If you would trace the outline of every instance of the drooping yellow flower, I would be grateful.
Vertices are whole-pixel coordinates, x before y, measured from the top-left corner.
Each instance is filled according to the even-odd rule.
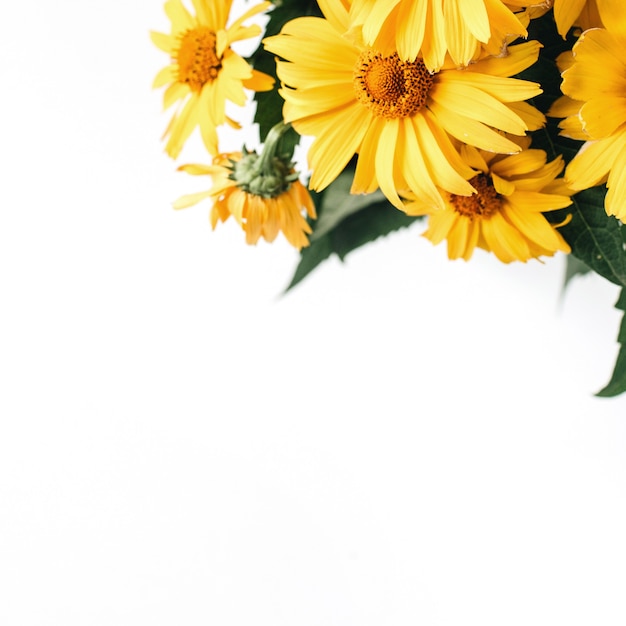
[[[562,92],[571,98],[582,103],[578,115],[583,135],[588,139],[566,169],[565,177],[571,189],[581,190],[607,182],[608,192],[605,199],[605,208],[608,214],[626,221],[626,4],[619,2],[607,2],[600,5],[603,22],[608,25],[606,29],[592,29],[584,32],[573,48],[573,62],[563,73]]]
[[[291,167],[291,163],[275,158],[271,164],[273,173],[265,174],[258,168],[260,157],[255,152],[216,154],[211,165],[192,164],[180,166],[179,170],[195,175],[208,175],[213,179],[213,185],[209,190],[183,196],[174,203],[174,208],[181,209],[194,205],[206,198],[213,198],[213,205],[210,215],[211,225],[214,230],[218,222],[224,222],[232,215],[246,234],[246,244],[256,244],[261,237],[271,243],[281,231],[289,243],[298,249],[309,245],[307,234],[311,234],[311,228],[303,216],[303,210],[312,218],[316,218],[316,211],[310,194]]]
[[[505,3],[500,0],[352,0],[350,11],[352,25],[362,27],[363,41],[386,54],[393,46],[402,60],[413,61],[420,56],[429,70],[436,71],[443,67],[446,51],[457,66],[466,65],[475,58],[483,45],[492,55],[501,52],[505,39],[511,35],[526,36],[526,29],[506,4],[516,8],[537,4],[537,0],[510,0]]]
[[[168,139],[165,152],[173,158],[178,156],[185,142],[198,125],[207,151],[214,155],[218,152],[216,128],[228,121],[237,125],[226,117],[225,107],[227,100],[241,106],[245,105],[247,100],[244,88],[260,91],[271,89],[274,81],[271,77],[255,70],[239,55],[230,48],[234,42],[257,36],[262,32],[259,25],[244,26],[244,22],[251,17],[267,9],[272,3],[264,2],[249,9],[227,28],[226,24],[229,16],[232,0],[192,0],[196,15],[190,13],[180,0],[167,0],[164,5],[165,11],[171,22],[171,34],[151,32],[152,43],[171,56],[171,63],[162,69],[154,79],[153,88],[169,85],[164,93],[164,105],[166,109],[177,102],[181,105],[173,115],[163,137]]]
[[[474,191],[468,180],[474,173],[460,157],[449,136],[489,151],[513,154],[520,148],[500,131],[522,136],[528,130],[541,127],[545,118],[525,101],[542,92],[536,83],[509,78],[535,62],[541,44],[533,41],[509,47],[507,57],[485,58],[464,69],[445,68],[433,75],[420,59],[403,62],[396,52],[383,53],[343,35],[349,28],[349,13],[339,0],[325,0],[318,2],[327,19],[308,17],[294,19],[286,24],[279,35],[264,39],[265,48],[286,60],[277,61],[277,73],[283,84],[280,92],[285,101],[283,116],[301,134],[315,137],[307,155],[312,173],[309,186],[317,190],[323,189],[338,176],[353,156],[358,154],[352,193],[369,193],[379,188],[396,207],[403,209],[402,195],[407,189],[434,206],[443,206],[438,187],[459,195],[470,195]]]
[[[573,26],[578,26],[583,30],[603,26],[600,14],[598,8],[598,4],[597,0],[554,0],[554,15],[559,34],[564,38]]]
[[[564,186],[556,177],[564,168],[561,156],[550,163],[546,163],[546,153],[542,150],[526,149],[517,154],[508,156],[490,154],[465,145],[461,150],[464,158],[479,172],[471,181],[478,192],[471,197],[445,194],[445,210],[428,212],[428,228],[423,235],[436,245],[446,238],[449,259],[470,259],[476,247],[493,252],[498,259],[506,263],[553,255],[557,251],[570,252],[570,248],[556,228],[550,224],[542,213],[566,207],[572,203],[569,196],[563,194]],[[424,214],[423,207],[418,203],[414,214]]]

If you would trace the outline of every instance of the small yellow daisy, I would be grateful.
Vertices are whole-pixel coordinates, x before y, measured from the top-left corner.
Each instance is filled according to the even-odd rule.
[[[463,146],[461,150],[463,157],[479,173],[470,181],[478,192],[470,197],[444,193],[445,210],[426,212],[422,204],[416,204],[413,211],[408,206],[407,213],[428,214],[428,229],[422,234],[436,245],[446,238],[449,259],[470,259],[476,247],[491,251],[501,262],[524,261],[542,256],[551,256],[558,251],[569,253],[570,248],[555,227],[549,223],[542,213],[566,207],[572,203],[570,197],[564,194],[564,187],[561,181],[554,181],[564,166],[561,156],[547,164],[544,150],[526,149],[516,155],[504,156],[485,152],[470,146]]]
[[[168,0],[163,7],[171,22],[171,34],[151,32],[151,38],[154,44],[169,55],[172,62],[161,70],[154,79],[153,87],[157,88],[168,85],[163,98],[165,110],[178,101],[181,107],[173,115],[164,135],[167,140],[166,153],[175,159],[193,130],[199,125],[204,144],[211,155],[218,153],[216,128],[226,122],[237,125],[226,117],[225,107],[227,100],[241,106],[246,105],[247,99],[244,88],[259,91],[270,90],[274,82],[272,77],[255,70],[229,46],[235,42],[258,36],[262,32],[259,25],[243,26],[246,20],[266,10],[272,3],[264,2],[251,8],[226,28],[232,1],[192,0],[195,16],[190,13],[180,0]]]

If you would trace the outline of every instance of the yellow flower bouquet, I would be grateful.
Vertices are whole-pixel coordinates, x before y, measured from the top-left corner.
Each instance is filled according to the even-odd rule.
[[[164,107],[177,106],[164,133],[166,153],[176,160],[196,128],[208,153],[208,163],[180,165],[180,171],[211,177],[210,189],[180,197],[173,205],[182,209],[208,198],[212,227],[232,217],[244,232],[247,244],[273,240],[281,233],[301,254],[290,288],[333,254],[340,257],[383,235],[420,221],[424,237],[437,245],[445,240],[449,259],[470,260],[477,248],[505,263],[567,254],[567,278],[592,271],[623,288],[616,306],[626,311],[626,231],[621,227],[626,215],[626,4],[619,0],[282,0],[249,3],[238,13],[230,0],[192,0],[189,8],[180,0],[167,0],[164,8],[172,26],[169,33],[152,32],[152,41],[169,56],[169,63],[155,76],[154,87],[164,87]],[[262,148],[255,151],[244,147],[246,129],[228,113],[232,104],[242,106],[253,101]],[[618,339],[622,345],[611,381],[597,395],[610,397],[626,391],[626,326],[623,322]],[[225,124],[242,132],[242,141],[234,149],[221,146],[217,129]],[[298,171],[293,152],[299,144],[306,147],[306,165]],[[247,56],[237,52],[239,42],[258,42],[257,50]]]

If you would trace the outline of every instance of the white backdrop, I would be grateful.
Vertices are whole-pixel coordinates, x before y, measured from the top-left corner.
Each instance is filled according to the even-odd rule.
[[[169,27],[160,3],[130,3],[119,0],[37,2],[1,5],[0,68],[3,76],[0,241],[2,316],[0,340],[0,622],[4,626],[52,625],[380,626],[477,624],[484,626],[623,625],[626,620],[626,398],[598,399],[592,395],[608,381],[617,352],[617,288],[596,277],[578,278],[561,298],[564,258],[507,267],[481,252],[469,263],[447,261],[444,250],[419,237],[419,225],[350,254],[345,265],[331,259],[294,291],[282,297],[298,256],[284,241],[249,248],[233,223],[210,230],[207,203],[180,213],[171,209],[174,198],[206,187],[206,182],[177,172],[158,141],[168,118],[160,112],[161,93],[150,91],[151,79],[167,58],[149,43],[148,30]],[[196,140],[178,162],[205,159]]]

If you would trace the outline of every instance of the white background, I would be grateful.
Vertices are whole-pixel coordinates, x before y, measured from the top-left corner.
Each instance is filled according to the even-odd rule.
[[[168,58],[149,43],[148,30],[169,28],[160,2],[43,0],[3,4],[0,13],[1,122],[0,325],[0,625],[231,626],[577,625],[626,623],[626,397],[600,400],[592,395],[608,381],[617,352],[617,288],[597,277],[578,278],[562,296],[564,258],[507,267],[480,251],[470,263],[446,261],[445,250],[419,237],[420,226],[395,234],[350,255],[345,264],[330,259],[293,292],[283,296],[298,256],[283,240],[248,248],[234,223],[210,231],[208,203],[177,213],[170,206],[175,197],[208,187],[208,181],[177,173],[158,140],[169,118],[161,112],[161,93],[150,90],[151,79]],[[205,159],[195,138],[177,163]]]

